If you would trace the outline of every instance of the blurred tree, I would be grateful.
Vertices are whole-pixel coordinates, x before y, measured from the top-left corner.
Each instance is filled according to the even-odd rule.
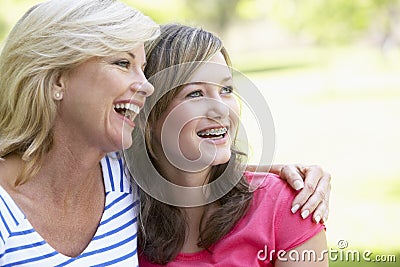
[[[232,23],[237,23],[246,20],[257,19],[261,17],[277,22],[298,34],[305,34],[316,42],[321,44],[344,43],[367,37],[373,40],[383,48],[395,45],[400,45],[400,0],[291,0],[159,0],[121,0],[137,8],[153,18],[159,23],[176,22],[191,24],[195,23],[201,25],[222,35]],[[16,16],[33,4],[40,2],[40,0],[1,0],[0,17],[0,42],[16,20]]]
[[[300,1],[294,0],[275,0],[268,14],[273,19],[277,20],[296,32],[304,32],[313,38],[319,43],[327,44],[334,43],[340,43],[352,41],[358,38],[363,37],[373,29],[377,36],[381,45],[386,39],[396,37],[395,26],[400,27],[400,0],[354,0],[350,1],[346,0],[304,0]]]
[[[379,25],[381,26],[378,29],[380,33],[379,36],[380,45],[383,50],[390,46],[395,45],[400,46],[400,0],[385,0],[383,1],[375,1],[379,6],[379,10],[380,12],[378,17],[380,21]]]
[[[7,32],[9,28],[7,23],[6,22],[1,16],[0,19],[0,42],[5,38],[6,32]]]
[[[184,19],[186,16],[185,2],[181,0],[145,0],[147,1],[139,0],[122,0],[122,1],[149,16],[158,23],[161,24],[171,22],[184,22]]]
[[[239,1],[249,1],[247,0],[205,0],[201,1],[185,0],[187,12],[188,17],[196,18],[198,21],[211,27],[216,31],[222,34],[224,33],[228,26],[233,20],[237,19],[237,8]]]
[[[32,6],[38,3],[43,1],[40,0],[0,0],[0,48],[2,42],[13,26],[22,15]]]

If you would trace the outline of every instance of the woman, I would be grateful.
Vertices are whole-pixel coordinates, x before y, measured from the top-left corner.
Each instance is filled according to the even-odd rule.
[[[143,43],[153,39],[159,34],[159,27],[153,21],[118,1],[110,0],[89,0],[75,1],[53,0],[34,6],[20,19],[10,34],[4,46],[0,61],[0,266],[85,266],[108,265],[137,266],[137,209],[138,199],[126,174],[124,164],[118,152],[131,145],[131,133],[134,126],[133,120],[153,89],[144,76],[145,57]],[[305,207],[311,211],[316,207],[324,214],[327,202],[318,197],[318,190],[329,191],[329,176],[324,176],[319,168],[309,168],[317,172],[305,180],[319,188]],[[304,204],[313,190],[302,190],[297,203]],[[281,169],[292,177],[296,180],[296,167],[287,166]],[[280,166],[275,166],[276,171],[280,171]]]
[[[234,83],[230,69],[229,57],[220,40],[210,33],[200,29],[171,24],[161,27],[161,35],[146,48],[148,64],[144,72],[156,89],[156,93],[147,101],[143,112],[140,116],[143,127],[134,129],[134,153],[127,153],[133,176],[142,188],[139,237],[139,248],[142,252],[139,256],[140,266],[327,266],[327,258],[318,260],[292,257],[309,250],[314,250],[318,258],[327,247],[323,225],[313,223],[311,219],[304,220],[289,212],[289,206],[295,194],[286,184],[272,175],[265,180],[266,173],[243,172],[242,153],[235,148],[235,134],[237,130],[239,107],[234,92]],[[233,186],[228,191],[220,194],[221,186],[220,180]],[[260,186],[252,193],[250,181],[261,180]]]
[[[159,26],[147,17],[120,2],[111,0],[91,0],[75,1],[53,0],[34,6],[18,22],[10,34],[2,52],[0,64],[0,157],[4,159],[0,164],[0,218],[0,266],[62,266],[70,264],[76,266],[112,265],[137,266],[136,241],[136,201],[115,153],[106,155],[130,146],[134,119],[153,89],[143,74],[145,63],[144,42],[155,38],[159,33]]]

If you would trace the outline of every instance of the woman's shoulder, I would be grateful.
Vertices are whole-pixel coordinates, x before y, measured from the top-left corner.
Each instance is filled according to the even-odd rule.
[[[20,166],[16,157],[9,157],[5,160],[1,160],[0,163],[0,229],[1,233],[0,238],[6,230],[7,234],[11,228],[18,225],[20,221],[24,219],[25,217],[23,213],[18,206],[12,197],[12,193],[14,189],[12,185],[16,178],[20,172]]]
[[[121,151],[107,154],[101,161],[101,164],[104,184],[106,192],[116,192],[127,193],[132,194],[132,185],[129,172],[127,168]]]
[[[0,255],[2,254],[2,250],[7,240],[11,233],[17,229],[24,220],[25,216],[23,213],[14,201],[9,193],[0,185]]]
[[[24,163],[24,162],[20,156],[14,154],[12,155],[7,155],[6,157],[0,158],[0,184],[3,188],[7,189],[13,186],[15,182],[20,175],[23,169]]]

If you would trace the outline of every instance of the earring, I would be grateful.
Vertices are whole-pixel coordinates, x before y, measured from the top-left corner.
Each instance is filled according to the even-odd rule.
[[[58,101],[62,100],[63,96],[63,93],[61,92],[56,92],[54,95],[54,99]]]

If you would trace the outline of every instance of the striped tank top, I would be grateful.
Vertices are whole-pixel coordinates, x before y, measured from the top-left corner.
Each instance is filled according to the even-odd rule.
[[[111,153],[102,159],[101,163],[106,195],[105,208],[99,225],[95,235],[87,247],[79,256],[72,258],[55,251],[35,230],[10,196],[4,189],[0,186],[0,266],[35,266],[39,267],[56,266],[138,266],[137,253],[137,213],[139,205],[138,190],[132,190],[129,178],[126,174],[122,159],[119,158],[117,153]]]

